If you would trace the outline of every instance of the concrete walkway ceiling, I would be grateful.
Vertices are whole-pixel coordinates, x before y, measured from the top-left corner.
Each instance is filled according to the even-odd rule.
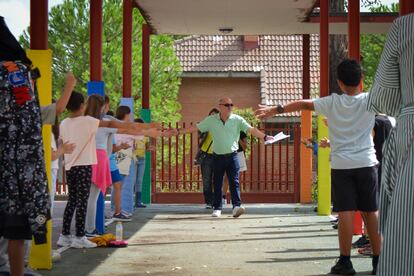
[[[155,34],[166,34],[189,35],[199,34],[204,35],[220,35],[224,34],[241,35],[282,34],[319,34],[318,8],[314,9],[318,0],[211,0],[207,1],[203,0],[134,0]],[[363,14],[361,18],[361,33],[386,33],[394,16]],[[341,16],[336,15],[337,20],[331,18],[330,30],[332,34],[338,33],[347,34],[347,20],[341,20]],[[342,18],[346,18],[346,13]]]

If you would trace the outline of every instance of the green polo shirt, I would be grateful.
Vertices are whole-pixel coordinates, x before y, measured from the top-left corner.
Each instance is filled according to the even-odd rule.
[[[219,114],[215,114],[207,117],[204,120],[197,124],[198,129],[202,132],[208,132],[212,135],[213,141],[212,147],[214,153],[219,154],[226,154],[234,152],[238,150],[239,146],[238,144],[240,135],[240,131],[247,133],[247,131],[251,126],[245,119],[235,114],[231,114],[225,123],[221,120]]]

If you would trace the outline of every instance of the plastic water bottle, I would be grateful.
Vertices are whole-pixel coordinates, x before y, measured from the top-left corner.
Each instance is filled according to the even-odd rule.
[[[122,222],[117,222],[116,227],[116,241],[122,241],[123,239],[123,227]]]

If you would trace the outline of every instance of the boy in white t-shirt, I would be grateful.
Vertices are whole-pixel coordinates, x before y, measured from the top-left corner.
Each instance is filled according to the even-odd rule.
[[[310,100],[302,100],[290,103],[284,106],[280,105],[276,107],[260,107],[255,113],[260,118],[270,117],[277,114],[305,110],[313,110],[327,117],[329,121],[328,127],[331,146],[331,177],[334,207],[338,210],[340,223],[338,231],[340,252],[340,256],[335,266],[331,268],[331,274],[348,275],[355,274],[350,258],[353,230],[353,224],[355,211],[361,211],[365,222],[372,245],[373,253],[373,273],[375,273],[380,252],[381,242],[378,227],[377,167],[378,163],[375,152],[372,134],[375,118],[375,114],[367,111],[368,93],[362,93],[360,89],[362,74],[361,66],[356,60],[346,59],[338,65],[337,71],[338,75],[338,85],[344,93],[343,95],[333,94],[327,97]]]

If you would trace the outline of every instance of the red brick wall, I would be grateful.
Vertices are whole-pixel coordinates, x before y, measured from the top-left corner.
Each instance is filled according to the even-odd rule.
[[[182,122],[197,122],[207,116],[212,107],[217,107],[218,100],[222,97],[230,97],[238,108],[245,108],[249,107],[256,108],[260,101],[260,80],[257,78],[183,78],[179,93],[179,101],[182,106],[181,114],[182,116]]]

